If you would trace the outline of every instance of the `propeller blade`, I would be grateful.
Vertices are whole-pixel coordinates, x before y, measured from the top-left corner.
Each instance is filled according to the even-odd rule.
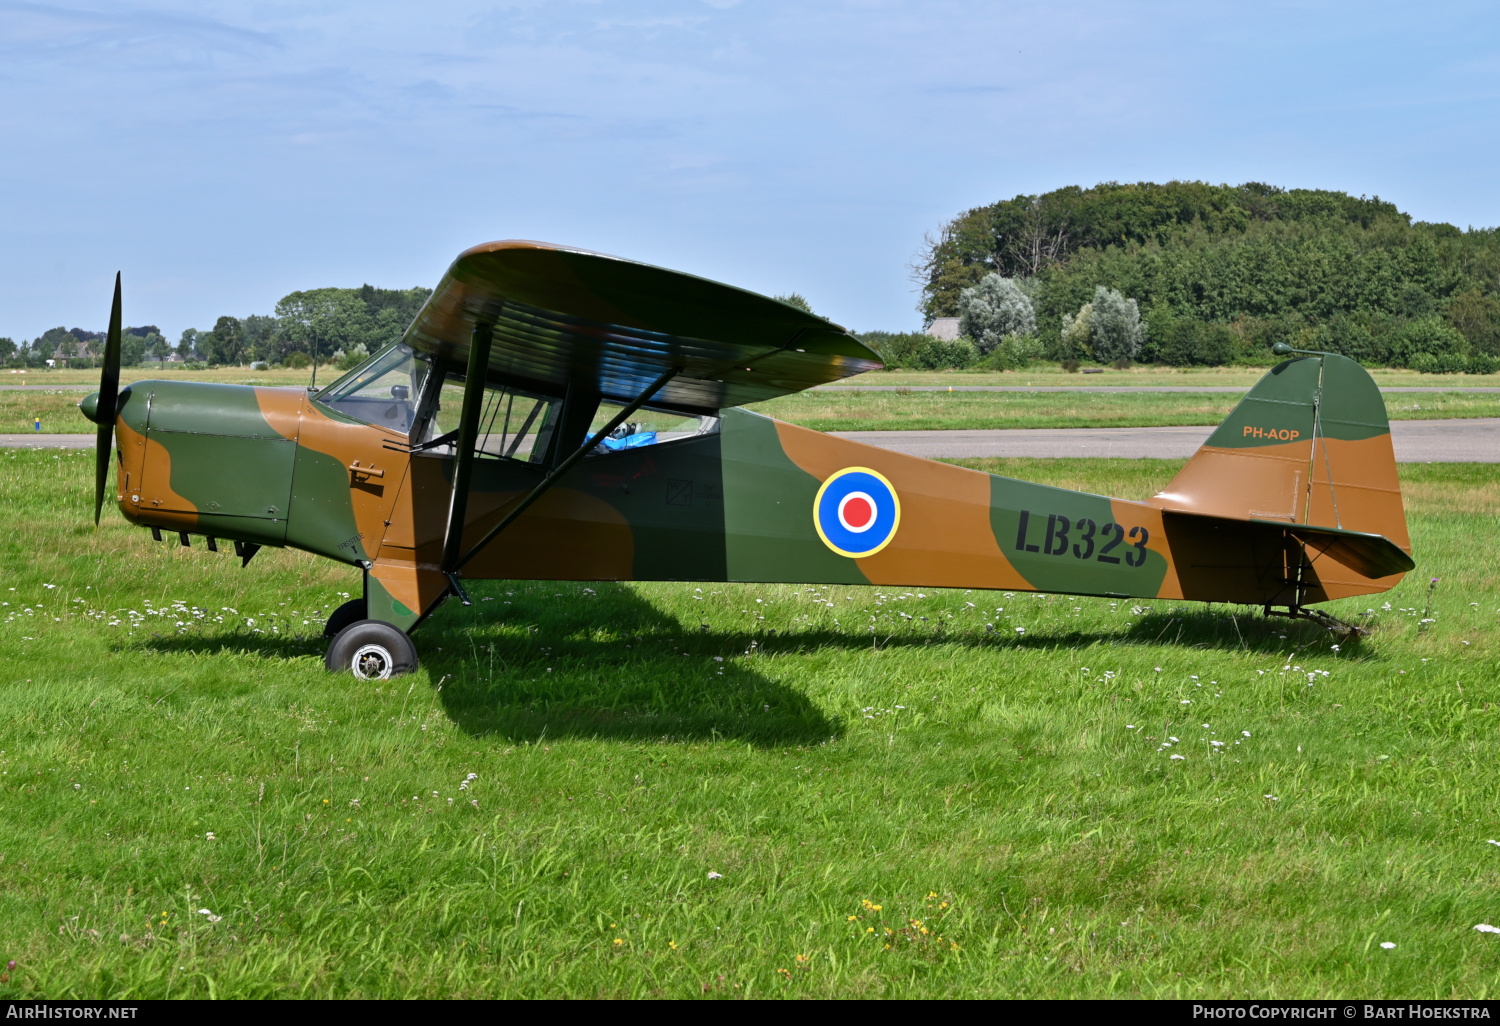
[[[112,443],[113,421],[98,425],[96,439],[96,484],[95,523],[97,528],[100,522],[109,472],[110,454]]]
[[[96,476],[95,527],[100,523],[108,476],[110,452],[117,404],[121,353],[121,279],[118,271],[104,354],[97,405]]]

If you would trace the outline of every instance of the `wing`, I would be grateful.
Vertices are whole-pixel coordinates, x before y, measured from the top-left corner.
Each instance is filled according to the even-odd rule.
[[[882,366],[879,356],[840,326],[773,299],[702,278],[592,252],[527,241],[501,241],[469,248],[455,260],[404,336],[406,344],[463,365],[476,323],[493,325],[490,376],[545,392],[561,393],[571,381],[589,384],[606,398],[628,401],[673,366],[683,368],[652,400],[661,405],[708,411],[765,400]]]

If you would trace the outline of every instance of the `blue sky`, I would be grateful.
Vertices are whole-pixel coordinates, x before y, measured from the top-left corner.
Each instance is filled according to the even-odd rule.
[[[328,285],[431,286],[458,251],[482,240],[523,237],[576,245],[681,269],[768,293],[800,290],[822,314],[857,330],[919,327],[908,267],[926,232],[971,206],[1068,184],[1180,178],[1338,189],[1390,199],[1417,218],[1488,227],[1500,223],[1500,8],[1493,4],[1069,3],[870,0],[562,0],[485,3],[0,2],[0,335],[30,339],[52,325],[102,327],[114,270],[124,271],[126,323],[158,323],[171,336],[225,314],[267,313],[286,291]]]

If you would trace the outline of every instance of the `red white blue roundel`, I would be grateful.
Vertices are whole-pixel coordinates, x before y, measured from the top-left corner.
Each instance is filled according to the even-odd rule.
[[[861,467],[850,467],[834,473],[821,486],[815,499],[814,520],[819,536],[829,548],[843,556],[857,558],[871,555],[883,549],[894,537],[900,521],[900,505],[898,496],[889,481],[876,471]]]

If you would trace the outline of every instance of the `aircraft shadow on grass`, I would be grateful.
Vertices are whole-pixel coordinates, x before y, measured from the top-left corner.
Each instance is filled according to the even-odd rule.
[[[593,599],[595,609],[580,610],[576,594],[549,606],[545,588],[502,610],[485,603],[466,610],[454,604],[430,620],[418,634],[425,669],[448,716],[470,736],[501,736],[517,742],[548,738],[593,737],[623,740],[736,740],[767,748],[816,744],[845,734],[842,718],[825,714],[804,693],[766,676],[754,657],[806,651],[885,651],[946,644],[1038,650],[1111,643],[1199,650],[1284,652],[1287,648],[1325,645],[1328,634],[1313,625],[1267,620],[1254,611],[1200,608],[1144,611],[1125,631],[1038,632],[1022,636],[957,634],[938,621],[883,636],[844,630],[719,630],[670,617],[628,588],[612,589]],[[190,634],[153,636],[137,644],[160,653],[244,652],[275,661],[302,657],[321,648],[319,636],[241,634],[207,637]],[[1345,646],[1347,655],[1360,659],[1358,646]]]
[[[767,748],[816,744],[844,734],[842,719],[826,715],[803,692],[774,680],[743,654],[794,649],[788,636],[713,630],[708,625],[684,623],[665,613],[626,587],[600,593],[593,609],[580,609],[576,594],[553,606],[531,594],[499,614],[493,605],[443,611],[417,634],[430,680],[443,683],[439,700],[457,726],[474,736],[499,735],[517,741],[567,737],[595,737],[628,740],[736,740]]]

